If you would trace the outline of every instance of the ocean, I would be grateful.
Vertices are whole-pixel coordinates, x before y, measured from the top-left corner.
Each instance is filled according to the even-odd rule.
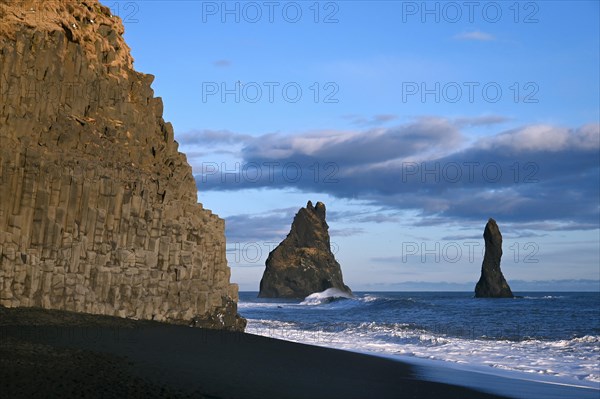
[[[557,383],[600,388],[600,293],[562,292],[521,292],[516,299],[475,299],[472,292],[356,292],[353,298],[344,298],[338,290],[331,289],[310,296],[303,300],[269,299],[257,298],[257,292],[240,292],[239,313],[248,319],[247,333],[303,343],[381,355],[399,359],[430,359],[498,371],[508,370],[524,377],[541,376]]]

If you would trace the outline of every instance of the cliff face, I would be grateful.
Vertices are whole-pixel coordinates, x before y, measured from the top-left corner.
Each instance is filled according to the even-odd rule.
[[[216,328],[243,329],[245,321],[237,316],[237,285],[229,283],[230,273],[225,254],[224,221],[197,203],[197,190],[190,166],[174,140],[172,125],[164,122],[162,100],[154,97],[151,86],[154,77],[134,71],[129,50],[122,37],[123,27],[120,19],[96,1],[0,1],[0,268],[0,304],[7,307],[36,306],[118,316],[181,322]]]
[[[485,241],[485,251],[480,280],[477,283],[475,289],[475,296],[479,298],[513,298],[514,296],[504,277],[500,268],[500,264],[502,255],[502,236],[495,220],[490,218],[485,227],[483,236]]]
[[[340,266],[330,249],[330,239],[328,231],[328,226],[325,220],[326,214],[325,204],[319,202],[313,207],[312,202],[309,201],[306,208],[301,208],[295,217],[289,235],[269,254],[266,264],[266,268],[260,283],[260,290],[259,297],[303,298],[315,292],[321,292],[329,288],[336,288],[351,294],[351,289],[344,284]]]

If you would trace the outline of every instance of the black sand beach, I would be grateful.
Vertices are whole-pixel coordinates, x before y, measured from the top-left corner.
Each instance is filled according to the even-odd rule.
[[[134,397],[159,398],[439,398],[487,398],[500,397],[456,386],[419,380],[411,365],[392,360],[349,352],[293,343],[246,334],[202,329],[159,323],[37,309],[0,309],[0,391],[5,398],[63,397],[115,398]]]

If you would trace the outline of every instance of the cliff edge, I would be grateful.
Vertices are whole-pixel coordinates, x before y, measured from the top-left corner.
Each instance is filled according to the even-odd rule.
[[[0,260],[0,305],[8,307],[31,306],[191,324],[205,327],[243,330],[245,321],[237,315],[237,285],[230,283],[230,273],[225,254],[224,221],[197,203],[197,188],[185,155],[179,152],[171,124],[164,122],[162,100],[155,97],[151,86],[154,76],[135,72],[129,49],[123,39],[124,29],[121,20],[97,1],[0,1]]]
[[[269,255],[266,262],[266,268],[260,283],[259,297],[304,298],[313,293],[320,292],[330,288],[336,288],[351,295],[351,290],[343,282],[341,268],[330,249],[330,239],[326,219],[326,208],[322,202],[317,202],[315,207],[310,200],[306,207],[299,210],[293,221],[290,232],[287,236]]]

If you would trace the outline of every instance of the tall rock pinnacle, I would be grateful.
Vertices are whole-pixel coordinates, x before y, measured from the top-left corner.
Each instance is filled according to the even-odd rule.
[[[483,235],[485,242],[485,253],[481,272],[481,276],[475,288],[475,296],[478,298],[513,298],[514,296],[504,277],[500,268],[502,253],[502,236],[495,220],[490,218],[487,223]]]
[[[330,248],[330,239],[328,231],[328,226],[325,220],[326,214],[326,208],[322,202],[317,202],[315,207],[310,200],[305,208],[301,208],[296,215],[292,224],[290,234],[270,253],[266,262],[266,267],[260,285],[259,297],[303,298],[313,293],[323,291],[329,288],[336,288],[351,294],[351,290],[344,284],[341,269]]]
[[[179,152],[172,125],[164,121],[162,100],[155,97],[151,86],[154,76],[134,71],[132,57],[123,37],[124,29],[121,19],[96,0],[0,1],[0,305],[8,307],[35,307],[191,324],[204,327],[243,330],[245,321],[236,314],[238,286],[231,284],[225,249],[224,221],[197,202],[197,187],[185,155]]]

